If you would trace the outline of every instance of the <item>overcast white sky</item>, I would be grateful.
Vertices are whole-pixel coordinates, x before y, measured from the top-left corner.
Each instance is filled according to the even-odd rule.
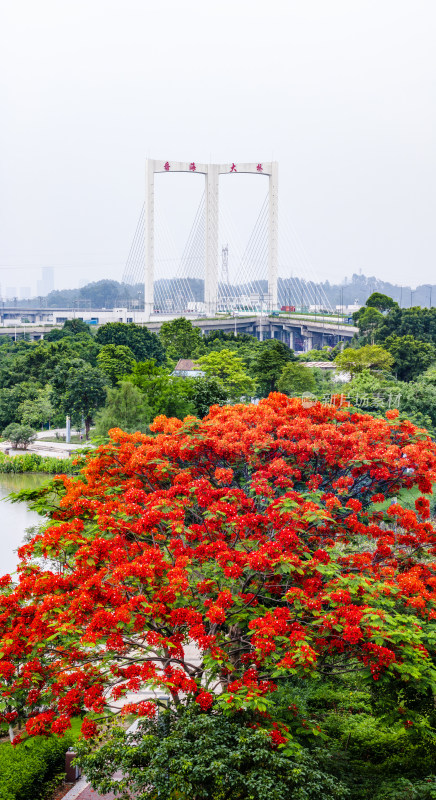
[[[105,277],[120,279],[144,196],[144,165],[146,157],[219,162],[278,160],[280,176],[280,224],[296,228],[318,277],[337,281],[355,270],[403,283],[436,282],[436,4],[434,0],[226,0],[213,4],[204,0],[3,0],[0,4],[0,281],[3,286],[35,285],[41,265],[56,267],[56,288],[71,287]],[[186,175],[160,193],[177,246],[183,245],[188,217],[194,214],[200,191]],[[253,224],[252,211],[263,195],[256,177],[240,185],[233,199],[223,190],[242,241]],[[286,271],[286,257],[280,256],[282,274]]]

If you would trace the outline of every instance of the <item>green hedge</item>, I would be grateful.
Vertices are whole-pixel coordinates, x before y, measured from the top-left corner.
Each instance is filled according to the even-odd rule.
[[[27,741],[15,747],[8,743],[0,744],[0,800],[43,800],[56,779],[62,777],[65,771],[65,752],[71,744],[71,740],[67,737],[63,738],[51,738],[47,739],[38,737]]]
[[[78,472],[80,467],[73,465],[73,459],[59,459],[55,457],[43,456],[33,453],[27,453],[15,456],[8,456],[0,452],[0,473],[18,473],[39,472],[53,474],[74,474]]]

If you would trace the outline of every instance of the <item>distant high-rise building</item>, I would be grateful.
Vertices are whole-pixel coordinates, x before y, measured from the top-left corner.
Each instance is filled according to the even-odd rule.
[[[31,290],[29,286],[23,286],[19,287],[19,295],[20,299],[29,299],[31,296]]]
[[[37,292],[38,296],[44,296],[50,293],[54,288],[54,272],[53,267],[42,267],[42,279],[37,281]]]

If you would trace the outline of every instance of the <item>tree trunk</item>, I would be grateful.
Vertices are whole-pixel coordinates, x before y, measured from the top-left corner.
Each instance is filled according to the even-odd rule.
[[[91,422],[92,421],[90,416],[86,416],[85,419],[85,439],[88,440],[89,440],[89,434]]]

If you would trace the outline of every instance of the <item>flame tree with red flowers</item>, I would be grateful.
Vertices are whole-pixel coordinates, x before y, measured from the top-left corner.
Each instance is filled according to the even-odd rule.
[[[286,748],[290,734],[274,717],[274,695],[290,679],[358,673],[371,684],[417,685],[426,692],[434,683],[435,590],[436,534],[430,519],[428,495],[436,478],[436,446],[425,433],[389,411],[385,420],[319,403],[304,409],[298,400],[274,393],[257,405],[214,406],[203,420],[156,418],[150,435],[111,430],[111,441],[89,455],[79,477],[57,476],[50,487],[39,491],[38,507],[50,516],[44,530],[21,548],[17,582],[4,576],[0,590],[0,672],[3,718],[11,723],[25,706],[27,734],[61,733],[69,729],[71,717],[84,713],[83,737],[92,738],[109,709],[151,719],[165,694],[173,714],[181,716],[189,707],[207,715],[253,714],[268,729],[273,745]],[[395,501],[401,490],[417,487],[422,494],[412,512]]]

